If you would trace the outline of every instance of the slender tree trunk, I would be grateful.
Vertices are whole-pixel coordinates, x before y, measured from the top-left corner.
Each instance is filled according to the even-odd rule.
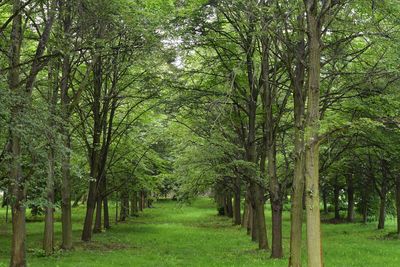
[[[328,202],[327,195],[327,191],[326,189],[322,189],[322,193],[323,207],[324,214],[328,214],[328,206],[327,208]]]
[[[53,132],[53,129],[56,125],[54,118],[56,115],[56,108],[58,96],[58,64],[49,64],[49,94],[48,98],[49,104],[49,128],[50,130],[48,134],[49,138],[48,145],[48,172],[46,184],[46,188],[47,194],[46,198],[48,203],[45,208],[45,221],[44,232],[43,249],[46,255],[52,255],[54,248],[54,191],[55,169],[55,150],[54,148],[56,140],[55,132]]]
[[[138,213],[138,201],[137,194],[138,196],[137,192],[133,191],[131,194],[131,215],[134,216]]]
[[[280,202],[276,202],[271,205],[272,207],[272,249],[271,258],[282,258],[283,256],[282,235],[282,203]]]
[[[276,145],[273,137],[270,136],[271,145],[268,152],[268,165],[270,181],[270,198],[272,213],[272,247],[271,258],[283,258],[282,235],[282,197],[281,190],[276,171]]]
[[[264,199],[263,190],[260,186],[256,184],[254,190],[255,194],[254,195],[254,199],[253,212],[252,237],[253,241],[254,241],[258,240],[259,248],[260,249],[268,250],[269,248],[268,244],[266,226],[265,222],[264,205]]]
[[[338,182],[338,178],[336,175],[334,183],[334,217],[335,220],[340,220],[340,209],[339,204],[340,188]]]
[[[54,175],[55,171],[54,164],[55,163],[54,158],[54,151],[51,147],[48,152],[48,174],[46,187],[47,193],[47,204],[45,208],[45,221],[44,232],[43,249],[46,255],[52,255],[54,248],[54,206],[53,208],[54,202]]]
[[[82,241],[87,242],[91,240],[92,235],[93,217],[95,209],[97,197],[99,191],[100,181],[102,177],[101,174],[101,154],[102,150],[101,141],[101,136],[103,128],[102,124],[101,109],[103,82],[102,59],[100,52],[97,50],[93,60],[94,61],[93,74],[93,100],[92,104],[93,122],[93,136],[92,145],[90,153],[90,174],[91,180],[89,183],[89,192],[87,202],[87,206],[83,230],[82,233]],[[97,32],[97,38],[101,40],[102,32],[102,25],[99,25]]]
[[[119,223],[118,222],[118,202],[119,204],[118,198],[118,194],[116,194],[115,209],[115,224]]]
[[[368,219],[368,214],[369,196],[371,186],[371,182],[370,177],[365,177],[366,182],[363,183],[363,187],[361,193],[362,191],[361,198],[362,198],[361,201],[362,208],[361,206],[362,212],[362,220],[364,224],[366,224]]]
[[[92,234],[93,217],[94,215],[96,204],[96,199],[97,183],[94,181],[90,181],[89,187],[89,191],[86,206],[86,212],[83,230],[81,239],[85,242],[89,242],[91,240]]]
[[[246,193],[246,199],[245,199],[243,215],[242,220],[242,227],[248,229],[249,229],[249,215],[251,207],[251,203],[250,205],[248,198],[248,196]],[[249,232],[248,233],[249,235]]]
[[[234,224],[237,225],[241,225],[241,205],[240,186],[240,181],[238,178],[235,185],[234,200],[234,220]]]
[[[347,215],[347,221],[350,222],[354,222],[354,205],[355,207],[354,200],[354,192],[353,177],[353,173],[349,173],[348,177],[347,178],[347,195],[348,200]]]
[[[400,175],[397,175],[396,178],[396,188],[395,186],[396,192],[396,200],[397,218],[397,230],[398,238],[400,238]]]
[[[254,225],[253,226],[254,217],[254,213],[253,208],[250,204],[248,214],[248,222],[247,231],[247,235],[251,235],[252,237],[253,233]],[[253,237],[252,238],[253,240]],[[256,240],[256,237],[255,238]]]
[[[101,233],[102,231],[102,205],[104,201],[104,197],[106,193],[106,179],[105,174],[103,174],[99,182],[97,198],[96,203],[96,213],[95,222],[93,230],[93,233]]]
[[[60,83],[61,97],[61,116],[63,120],[63,124],[61,127],[61,133],[63,140],[64,152],[62,153],[61,166],[62,179],[61,192],[61,211],[62,233],[62,240],[61,249],[68,250],[72,249],[72,225],[71,202],[71,182],[70,171],[71,165],[70,161],[71,141],[71,136],[69,128],[70,118],[69,80],[70,76],[70,62],[69,47],[63,47],[62,66],[62,75]],[[70,40],[70,30],[72,21],[71,16],[71,6],[70,1],[60,1],[60,8],[63,12],[61,17],[63,26],[64,42],[67,46]]]
[[[384,229],[385,225],[386,211],[386,205],[388,186],[388,164],[386,160],[381,160],[382,174],[382,179],[381,188],[379,193],[380,197],[379,220],[378,225],[378,229]]]
[[[63,137],[64,141],[64,147],[66,151],[64,151],[62,157],[61,169],[62,175],[61,198],[61,211],[62,233],[62,242],[61,249],[68,250],[72,249],[72,225],[71,202],[71,191],[70,168],[70,156],[71,142],[70,135],[64,125]]]
[[[119,221],[125,221],[129,215],[129,193],[128,191],[124,189],[121,193],[121,202],[120,217]]]
[[[103,201],[100,193],[97,194],[96,205],[96,212],[95,221],[93,229],[93,233],[101,233],[102,231],[102,205]]]
[[[21,162],[21,138],[19,135],[17,127],[21,118],[25,104],[23,101],[26,101],[24,95],[20,87],[20,71],[19,67],[22,38],[22,16],[19,10],[22,4],[20,0],[13,0],[13,13],[17,14],[12,21],[11,39],[10,60],[9,85],[10,91],[15,94],[17,100],[11,108],[11,126],[10,130],[11,152],[11,162],[10,171],[11,189],[10,191],[12,195],[11,199],[12,221],[12,237],[11,258],[10,267],[22,267],[26,266],[26,245],[25,240],[26,236],[25,215],[25,209],[24,205],[25,195],[24,185],[25,183],[22,171]]]
[[[319,110],[320,98],[320,70],[321,48],[320,46],[321,38],[320,22],[318,16],[318,0],[306,0],[305,3],[307,16],[309,56],[308,67],[308,85],[307,116],[305,128],[305,163],[306,197],[307,236],[308,267],[319,267],[323,266],[322,244],[321,239],[320,214],[319,187],[319,120],[320,114]]]
[[[141,211],[142,213],[143,209],[143,205],[144,207],[143,200],[143,191],[140,191],[139,194],[139,211]]]
[[[380,198],[379,214],[378,229],[384,229],[385,227],[386,208],[386,195],[384,198]]]
[[[305,170],[304,153],[305,149],[304,138],[304,116],[306,93],[304,83],[306,54],[305,49],[304,31],[300,30],[298,37],[296,51],[296,67],[294,76],[292,79],[294,106],[294,118],[295,122],[294,133],[294,145],[295,149],[294,156],[294,172],[292,188],[291,209],[290,249],[289,263],[289,267],[302,267],[302,262],[301,246],[302,240],[303,208],[304,203],[303,199],[304,195],[305,179]],[[304,17],[302,9],[301,7],[297,21],[300,29],[304,29]]]
[[[258,220],[257,216],[256,205],[252,205],[251,222],[251,237],[253,242],[257,242],[259,239],[259,231]]]
[[[227,215],[229,218],[233,218],[233,211],[232,196],[230,192],[226,193],[226,201],[227,211]]]
[[[227,201],[226,192],[225,192],[222,197],[222,201],[224,209],[224,216],[228,216],[229,211],[228,210],[228,206]]]
[[[104,229],[109,229],[111,228],[109,214],[108,202],[108,198],[106,195],[103,199],[104,216]]]

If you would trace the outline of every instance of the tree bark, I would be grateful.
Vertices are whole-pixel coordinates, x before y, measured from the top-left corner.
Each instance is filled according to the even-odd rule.
[[[54,161],[54,151],[51,147],[48,152],[48,175],[46,187],[47,195],[46,199],[48,203],[45,208],[45,221],[44,232],[43,249],[46,255],[52,255],[54,248],[54,206],[53,208],[54,202],[54,175],[55,171],[54,166],[55,162]]]
[[[304,153],[305,149],[304,144],[304,115],[306,94],[304,85],[305,69],[304,61],[306,61],[305,42],[303,30],[300,30],[299,33],[296,48],[296,66],[294,75],[292,75],[292,81],[294,104],[294,145],[295,149],[294,166],[294,172],[292,188],[291,209],[290,249],[289,263],[289,267],[301,267],[302,263],[301,256],[302,226],[303,222],[303,201],[305,181],[305,176]],[[302,9],[300,7],[299,15],[297,19],[299,29],[304,29],[304,17]]]
[[[96,203],[96,213],[95,222],[93,230],[93,233],[101,233],[102,231],[102,205],[104,202],[104,200],[106,192],[106,178],[105,174],[103,174],[100,182],[99,182],[97,198]]]
[[[96,205],[96,212],[95,221],[93,229],[93,233],[101,233],[102,231],[102,202],[103,204],[102,198],[100,194],[100,193],[97,194]]]
[[[385,227],[386,208],[386,197],[384,198],[380,198],[379,213],[378,229],[384,229]]]
[[[282,235],[282,194],[276,171],[276,145],[273,137],[269,140],[273,143],[268,152],[268,164],[270,183],[270,198],[272,213],[272,245],[271,258],[283,258]]]
[[[226,195],[226,201],[227,211],[227,215],[229,218],[233,218],[233,211],[232,196],[230,192],[227,192]]]
[[[103,199],[104,216],[104,229],[109,229],[111,228],[109,215],[108,200],[107,196],[106,195]]]
[[[58,64],[49,64],[48,79],[49,77],[49,94],[48,98],[49,108],[49,123],[48,144],[47,158],[48,160],[48,172],[46,184],[46,196],[47,204],[45,208],[45,221],[44,232],[43,249],[46,255],[52,255],[54,248],[54,192],[55,170],[55,150],[56,134],[53,130],[56,125],[54,118],[56,115],[56,108],[58,96]]]
[[[305,163],[306,197],[307,238],[308,267],[319,267],[323,266],[323,261],[320,222],[319,180],[319,120],[320,114],[319,110],[320,88],[320,70],[321,48],[320,46],[321,38],[320,22],[318,16],[318,0],[306,0],[305,3],[307,18],[307,26],[309,55],[308,68],[308,85],[307,116],[305,126]]]
[[[338,182],[338,178],[339,177],[335,176],[334,185],[334,219],[336,220],[340,220],[340,209],[339,204],[340,188]]]
[[[102,126],[101,107],[102,86],[103,82],[102,71],[102,59],[99,51],[96,51],[94,56],[93,79],[94,79],[92,108],[93,118],[93,139],[90,154],[90,173],[89,192],[87,202],[87,206],[83,230],[82,233],[82,241],[86,242],[91,240],[92,234],[93,217],[95,209],[97,197],[99,189],[99,182],[101,178],[100,164],[101,162],[101,136],[103,128]],[[98,38],[100,38],[102,34],[102,26],[101,24],[97,30]]]
[[[385,160],[381,160],[382,179],[381,188],[380,190],[377,188],[380,197],[379,216],[378,229],[384,229],[385,225],[386,211],[386,203],[388,187],[388,162]]]
[[[137,194],[138,196],[137,192],[133,191],[131,194],[131,206],[130,204],[131,210],[131,216],[133,216],[137,214],[138,212],[138,201]]]
[[[62,175],[61,198],[61,212],[62,234],[62,242],[61,249],[68,250],[72,249],[72,225],[71,202],[71,191],[70,168],[71,164],[70,162],[70,158],[71,140],[69,130],[67,130],[66,126],[62,126],[63,130],[62,131],[64,143],[64,147],[66,151],[64,151],[62,157],[61,169]]]
[[[328,205],[327,207],[328,203],[327,194],[327,190],[323,188],[322,191],[323,208],[324,214],[328,214],[329,213],[328,210]]]
[[[249,195],[247,191],[246,196],[244,207],[244,209],[242,221],[242,227],[247,229],[247,234],[251,233],[250,232],[250,215],[251,205],[249,199]]]
[[[125,221],[129,215],[129,193],[128,191],[124,189],[121,193],[121,201],[120,216],[119,221]]]
[[[396,185],[395,190],[396,188],[396,193],[395,191],[396,197],[396,201],[397,219],[397,234],[399,239],[400,237],[400,175],[397,175],[396,178],[396,182],[395,180]]]
[[[12,242],[10,267],[22,267],[26,266],[26,243],[25,208],[23,203],[25,199],[24,180],[21,163],[21,137],[16,128],[23,113],[25,104],[25,96],[20,86],[20,68],[19,70],[22,38],[22,15],[19,11],[22,4],[20,0],[13,0],[13,12],[18,14],[13,18],[12,23],[11,37],[10,62],[9,80],[8,80],[10,91],[15,95],[17,100],[11,108],[11,128],[10,126],[11,158],[10,174],[11,186],[10,191],[12,195],[11,199],[12,221]]]
[[[235,187],[234,198],[234,202],[233,206],[234,212],[233,211],[234,223],[236,225],[241,225],[241,205],[240,180],[238,177],[236,180]]]
[[[64,152],[62,153],[61,164],[62,181],[61,192],[61,211],[62,233],[62,240],[61,249],[68,250],[72,249],[72,230],[71,197],[71,181],[70,172],[71,165],[70,161],[71,153],[70,155],[71,147],[71,136],[69,128],[70,120],[70,100],[69,96],[70,62],[69,47],[67,47],[70,41],[70,34],[72,21],[71,14],[71,1],[60,1],[60,10],[63,29],[64,40],[65,47],[63,47],[62,66],[62,75],[60,83],[61,97],[61,116],[64,124],[61,127],[61,132],[63,139]]]
[[[354,191],[353,174],[354,173],[350,172],[347,177],[347,196],[348,201],[347,214],[347,221],[350,222],[354,222],[354,205],[355,207],[354,200]]]

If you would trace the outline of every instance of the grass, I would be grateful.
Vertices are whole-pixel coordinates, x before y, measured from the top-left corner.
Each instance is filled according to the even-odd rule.
[[[84,214],[84,207],[74,209],[74,250],[70,252],[59,251],[52,257],[43,257],[40,249],[41,245],[43,226],[43,222],[32,222],[27,224],[28,260],[29,266],[46,267],[67,266],[74,267],[145,266],[279,266],[287,266],[287,262],[289,235],[289,213],[284,213],[284,247],[286,259],[278,260],[269,259],[269,253],[257,250],[257,246],[250,241],[244,230],[239,227],[233,226],[229,219],[217,216],[212,200],[206,199],[199,199],[189,206],[169,201],[163,201],[155,203],[155,208],[145,210],[140,217],[132,218],[126,223],[114,224],[109,231],[95,235],[92,243],[84,244],[79,241],[81,226]],[[323,241],[325,262],[326,266],[358,266],[362,267],[373,266],[400,266],[400,241],[384,239],[389,233],[395,230],[394,222],[389,222],[387,229],[382,231],[375,230],[375,224],[362,225],[357,223],[353,224],[323,224]],[[11,225],[4,223],[4,210],[0,210],[0,267],[8,266]],[[56,222],[56,240],[60,239],[60,232],[61,224]],[[270,221],[270,216],[267,221],[268,226]]]

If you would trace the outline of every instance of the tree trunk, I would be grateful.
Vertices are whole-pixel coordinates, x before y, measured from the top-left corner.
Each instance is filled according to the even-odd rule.
[[[11,108],[11,125],[10,129],[11,153],[10,179],[11,183],[11,193],[12,225],[12,237],[11,258],[10,267],[21,267],[26,266],[26,242],[25,209],[24,205],[25,195],[24,185],[25,183],[20,160],[21,158],[21,138],[19,133],[17,127],[23,113],[25,97],[20,87],[20,71],[19,67],[22,38],[22,16],[19,10],[22,4],[20,0],[13,0],[13,13],[17,14],[12,21],[10,58],[9,85],[10,91],[17,96],[16,102]]]
[[[97,194],[96,205],[96,212],[95,221],[93,229],[93,233],[101,233],[102,231],[102,202],[103,204],[102,198],[100,193]]]
[[[131,194],[131,216],[135,216],[137,214],[138,210],[138,201],[137,194],[138,196],[137,192],[133,191]]]
[[[252,232],[253,224],[253,217],[254,219],[253,214],[253,209],[251,205],[249,205],[248,211],[247,215],[248,213],[247,219],[248,217],[247,228],[247,235],[252,235],[253,231]]]
[[[321,39],[321,33],[318,15],[318,0],[306,0],[305,2],[307,17],[309,54],[308,69],[308,84],[307,117],[305,124],[305,163],[306,197],[307,236],[308,267],[319,267],[323,266],[322,244],[321,240],[320,217],[319,184],[319,120],[320,114],[319,110],[320,88],[320,67],[321,49],[320,45]]]
[[[396,188],[395,186],[396,192],[396,200],[397,218],[397,230],[398,238],[400,238],[400,175],[397,175],[396,178]]]
[[[247,234],[249,234],[250,224],[250,215],[251,205],[249,201],[249,197],[247,192],[246,195],[246,197],[244,205],[244,209],[242,221],[242,227],[247,229]]]
[[[274,137],[270,136],[269,141],[270,145],[268,153],[268,170],[270,181],[270,198],[272,213],[272,247],[271,258],[283,258],[282,235],[282,194],[276,171],[276,145]]]
[[[91,106],[93,115],[93,136],[92,145],[90,151],[90,174],[89,191],[84,226],[82,233],[82,241],[86,242],[91,240],[92,235],[93,217],[95,209],[97,197],[99,191],[100,181],[102,177],[101,174],[101,154],[102,150],[101,143],[101,136],[103,128],[102,125],[101,108],[103,83],[102,60],[100,52],[96,51],[95,53],[93,66],[93,101]],[[102,30],[102,26],[101,24],[97,30],[97,38],[101,39]]]
[[[257,242],[259,238],[258,236],[259,234],[259,228],[257,223],[258,223],[257,217],[257,213],[255,209],[255,205],[252,205],[251,220],[251,238],[253,242]]]
[[[385,197],[381,198],[380,199],[379,214],[378,229],[384,229],[385,225],[386,209],[386,194]]]
[[[63,133],[64,145],[65,151],[63,152],[62,159],[61,169],[62,175],[61,198],[61,211],[62,233],[62,242],[61,249],[68,250],[72,249],[72,225],[71,202],[71,192],[70,169],[70,156],[71,142],[70,135],[66,129],[65,129]]]
[[[263,190],[260,186],[256,184],[253,189],[254,195],[253,193],[254,198],[252,206],[253,206],[252,213],[253,213],[252,234],[252,241],[257,241],[258,239],[259,249],[269,250],[266,227],[265,221],[264,206],[264,199]]]
[[[236,183],[234,195],[234,206],[233,204],[234,213],[233,211],[234,223],[236,225],[241,225],[241,204],[240,187],[240,181],[238,178],[239,182],[237,183]]]
[[[388,187],[388,162],[385,160],[381,160],[382,180],[380,192],[379,191],[380,201],[379,216],[378,229],[384,229],[385,225],[386,209],[386,203]]]
[[[349,173],[348,177],[347,178],[347,197],[348,201],[347,214],[347,221],[350,222],[354,222],[354,205],[355,207],[354,200],[354,192],[353,177],[353,173]]]
[[[232,196],[230,192],[226,193],[226,201],[227,211],[227,215],[229,218],[233,218],[233,211]]]
[[[118,198],[118,193],[116,194],[115,209],[115,222],[117,225],[118,221],[118,208],[119,210],[118,203],[119,203]]]
[[[61,115],[63,122],[61,129],[61,134],[63,138],[63,142],[64,150],[62,154],[61,165],[62,178],[61,193],[61,211],[62,233],[62,240],[61,249],[68,250],[72,249],[72,230],[71,197],[71,182],[70,171],[71,165],[70,161],[71,141],[71,134],[69,129],[70,119],[70,100],[69,96],[70,64],[70,57],[68,52],[71,47],[63,47],[62,66],[62,75],[60,83],[61,97]],[[60,1],[60,10],[63,9],[63,16],[59,16],[62,18],[63,30],[63,34],[64,38],[63,42],[65,46],[69,46],[71,25],[72,21],[71,16],[71,6],[70,1]]]
[[[371,182],[370,177],[366,177],[366,182],[363,183],[362,193],[361,197],[362,213],[362,220],[364,224],[366,224],[368,219],[368,211],[369,195],[371,186]]]
[[[55,164],[54,159],[54,151],[51,147],[48,152],[48,174],[46,187],[47,195],[47,204],[45,208],[45,221],[44,232],[43,249],[46,255],[52,255],[54,248],[54,191],[54,175],[55,171],[54,164]]]
[[[97,196],[96,205],[96,212],[95,223],[93,229],[93,233],[101,233],[102,231],[102,205],[104,201],[104,197],[106,193],[106,177],[104,173],[101,178],[100,178]]]
[[[140,191],[139,194],[139,211],[143,212],[141,211],[143,211],[143,204],[144,206],[143,201],[143,191]]]
[[[304,16],[301,11],[297,19],[297,20],[300,31],[299,32],[296,48],[296,65],[295,74],[292,78],[294,105],[294,145],[295,149],[294,156],[294,172],[292,188],[291,209],[290,249],[289,262],[289,267],[301,267],[302,263],[301,256],[301,249],[302,233],[304,196],[305,178],[304,151],[304,115],[306,94],[304,85],[305,69],[305,65],[304,64],[306,56],[304,34]]]
[[[363,198],[364,198],[362,202],[362,220],[365,225],[367,223],[368,213],[368,206],[366,198],[365,200],[365,195]]]
[[[334,183],[334,219],[336,220],[340,220],[340,209],[339,204],[340,188],[338,184],[338,178],[336,175]]]
[[[47,156],[48,160],[48,172],[46,184],[46,193],[47,204],[45,208],[45,221],[44,232],[43,249],[46,255],[52,255],[54,248],[54,191],[55,169],[55,150],[54,148],[56,140],[56,133],[52,131],[56,125],[54,118],[56,115],[56,108],[58,96],[58,64],[49,64],[48,79],[49,77],[49,94],[48,98],[49,104],[49,129],[48,137],[49,135]]]
[[[283,257],[282,236],[282,202],[278,201],[275,202],[271,204],[272,210],[272,247],[271,258],[281,258]]]
[[[93,216],[95,211],[96,203],[96,191],[97,183],[94,181],[90,181],[89,187],[89,191],[86,206],[86,211],[84,225],[81,238],[83,242],[88,242],[91,240],[92,234]]]
[[[111,228],[109,216],[108,199],[108,198],[106,195],[103,199],[104,216],[104,229],[109,229]]]
[[[121,193],[121,200],[120,217],[119,221],[125,221],[129,215],[129,193],[128,191],[124,189]]]
[[[322,189],[322,193],[323,207],[324,214],[328,214],[329,213],[328,210],[328,206],[327,208],[328,202],[327,195],[327,191],[326,189]]]

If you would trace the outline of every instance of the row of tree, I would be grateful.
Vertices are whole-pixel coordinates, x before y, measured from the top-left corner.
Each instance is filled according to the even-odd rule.
[[[61,248],[68,251],[72,248],[74,240],[72,229],[72,204],[84,200],[86,212],[81,239],[89,242],[94,234],[110,227],[109,200],[121,203],[119,221],[151,203],[152,193],[169,193],[168,185],[173,183],[168,175],[171,171],[168,152],[169,138],[164,136],[165,117],[160,111],[167,101],[161,97],[167,87],[161,88],[162,72],[167,77],[175,67],[170,63],[175,52],[163,43],[167,36],[167,25],[163,25],[172,7],[171,3],[161,1],[55,0],[9,0],[0,2],[1,49],[0,62],[1,125],[0,140],[3,147],[0,160],[1,172],[0,187],[4,197],[3,204],[12,207],[12,242],[10,266],[26,266],[26,209],[30,208],[33,214],[43,213],[45,223],[43,249],[47,256],[54,252],[54,212],[60,209],[62,227]]]
[[[291,224],[289,266],[301,266],[302,221],[306,218],[308,266],[324,266],[321,242],[320,207],[322,201],[325,211],[334,206],[336,220],[340,219],[340,206],[347,205],[349,221],[354,221],[356,208],[366,221],[377,213],[379,218],[379,228],[383,228],[387,208],[396,202],[398,219],[400,215],[400,194],[397,158],[399,154],[399,109],[397,37],[399,25],[395,18],[397,6],[391,2],[361,1],[208,1],[196,9],[189,6],[191,17],[182,20],[181,71],[180,83],[183,90],[177,97],[189,103],[174,118],[178,125],[185,125],[188,137],[177,149],[176,172],[181,177],[185,177],[182,188],[188,195],[202,193],[212,186],[220,213],[233,217],[235,224],[242,224],[261,249],[271,250],[271,258],[283,258],[282,225],[282,214],[285,203],[291,202]],[[272,244],[268,244],[264,208],[267,199],[271,207]],[[244,197],[245,203],[242,218],[240,202]]]
[[[156,193],[167,195],[173,190],[181,200],[189,199],[212,188],[221,213],[233,217],[236,225],[242,224],[261,249],[270,250],[273,258],[283,258],[282,215],[285,203],[291,203],[291,230],[289,266],[301,266],[302,223],[306,217],[308,266],[323,266],[320,227],[320,204],[327,211],[334,206],[336,220],[340,219],[340,209],[346,205],[348,221],[353,221],[358,210],[366,221],[377,213],[379,228],[383,228],[387,211],[396,214],[400,223],[400,177],[398,173],[399,138],[398,43],[398,6],[394,1],[320,1],[236,0],[135,1],[123,0],[7,0],[0,3],[0,52],[1,78],[0,122],[7,127],[0,128],[0,139],[3,148],[0,158],[0,187],[5,197],[5,204],[12,207],[12,233],[11,266],[26,266],[26,208],[45,214],[44,251],[50,255],[54,248],[54,211],[60,207],[62,226],[61,248],[72,249],[72,202],[85,201],[86,211],[81,239],[87,242],[97,233],[110,226],[109,201],[120,203],[120,221],[147,204]],[[271,207],[272,243],[268,243],[265,205],[268,200]]]

